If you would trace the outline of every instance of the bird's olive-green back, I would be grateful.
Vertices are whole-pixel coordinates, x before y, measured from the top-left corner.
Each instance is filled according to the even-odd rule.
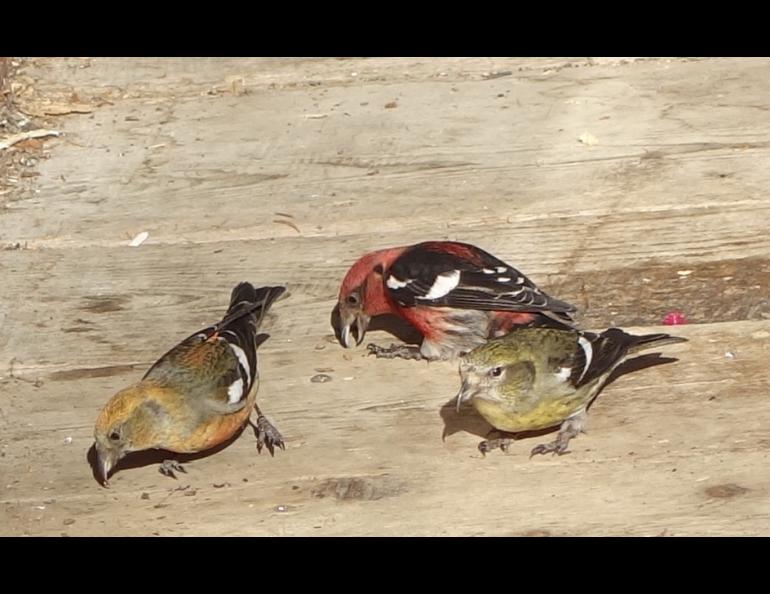
[[[504,365],[522,360],[527,360],[537,363],[560,367],[571,361],[577,346],[578,334],[574,331],[544,328],[521,328],[513,331],[502,337],[490,340],[486,343],[478,347],[464,357],[468,362],[492,365]]]

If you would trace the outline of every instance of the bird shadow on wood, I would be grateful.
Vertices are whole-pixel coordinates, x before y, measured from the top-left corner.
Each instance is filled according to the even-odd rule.
[[[453,398],[442,406],[439,413],[444,423],[442,434],[442,442],[447,437],[459,432],[466,432],[487,439],[499,437],[512,437],[516,440],[545,435],[558,429],[559,425],[535,431],[526,431],[513,434],[497,430],[481,417],[471,405],[464,404],[458,413],[456,409],[456,398]]]
[[[109,475],[114,476],[117,472],[152,465],[160,466],[165,460],[175,460],[183,464],[213,455],[223,450],[237,440],[248,425],[245,425],[226,441],[216,446],[201,452],[188,454],[182,454],[159,449],[147,450],[128,454],[115,465]],[[91,467],[93,478],[101,485],[101,480],[96,453],[95,444],[92,444],[86,455],[87,461]]]
[[[465,404],[457,412],[455,396],[441,407],[439,414],[444,424],[442,435],[442,441],[445,441],[447,437],[459,432],[465,432],[482,437],[486,437],[490,432],[494,430],[476,411],[472,406]]]
[[[465,404],[457,412],[455,396],[441,407],[439,414],[444,423],[442,434],[442,441],[457,432],[466,432],[487,439],[501,436],[514,438],[516,440],[542,436],[555,431],[559,429],[560,423],[544,429],[514,433],[509,433],[496,430],[479,415],[471,405]],[[648,353],[628,360],[617,367],[610,375],[606,383],[587,408],[589,408],[606,387],[623,375],[658,365],[676,362],[677,358],[663,356],[659,353]]]
[[[383,330],[391,334],[401,341],[407,344],[418,345],[422,342],[422,335],[412,326],[407,322],[392,314],[385,314],[373,317],[366,332]],[[330,322],[335,334],[337,340],[341,345],[341,323],[339,311],[339,305],[335,305],[330,316]]]
[[[341,321],[339,308],[339,304],[336,304],[332,311],[330,315],[330,323],[334,331],[335,336],[338,342],[342,345],[341,336]]]
[[[419,331],[412,326],[407,322],[396,316],[391,314],[384,314],[373,318],[369,325],[368,331],[375,331],[382,330],[389,333],[405,344],[414,345],[420,345],[423,338]]]

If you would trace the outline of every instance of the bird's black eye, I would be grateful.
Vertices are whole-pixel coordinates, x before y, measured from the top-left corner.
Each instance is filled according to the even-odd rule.
[[[359,301],[359,297],[356,293],[352,293],[346,298],[346,302],[350,305],[354,305],[352,306],[358,305]]]
[[[500,377],[503,371],[503,367],[494,367],[489,371],[490,376],[495,377]]]
[[[109,439],[113,441],[118,441],[120,438],[120,433],[117,431],[112,431],[109,435]]]

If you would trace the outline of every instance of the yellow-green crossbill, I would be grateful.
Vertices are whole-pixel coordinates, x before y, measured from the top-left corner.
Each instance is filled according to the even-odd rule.
[[[476,410],[497,430],[508,433],[539,430],[561,425],[556,441],[535,447],[530,454],[565,453],[570,440],[584,429],[587,408],[602,389],[615,368],[631,354],[651,347],[682,342],[686,339],[663,334],[635,336],[614,327],[598,334],[570,329],[538,328],[521,328],[481,345],[460,359],[462,386],[457,396],[457,410],[464,401],[470,401]],[[505,451],[512,441],[510,437],[481,441],[478,448],[484,453],[498,447]]]

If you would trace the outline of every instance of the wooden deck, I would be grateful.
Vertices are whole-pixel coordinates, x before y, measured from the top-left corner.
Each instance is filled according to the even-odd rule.
[[[64,133],[45,140],[27,178],[0,172],[0,436],[0,535],[754,535],[770,533],[770,79],[770,60],[762,59],[322,59],[187,59],[32,59],[14,79],[16,102],[41,124]],[[488,428],[480,418],[443,408],[459,388],[456,364],[374,360],[362,349],[346,351],[335,342],[329,319],[340,281],[350,263],[367,250],[426,239],[455,239],[477,244],[520,268],[547,291],[581,307],[584,327],[654,331],[671,309],[684,312],[691,324],[667,329],[691,341],[663,349],[681,360],[623,376],[605,390],[590,411],[588,433],[573,441],[569,456],[528,458],[533,438],[483,458],[475,447]],[[276,304],[266,326],[272,337],[260,350],[260,404],[288,439],[286,452],[258,455],[250,429],[223,451],[191,461],[178,481],[162,477],[148,456],[114,474],[109,490],[98,485],[86,458],[97,412],[112,393],[139,378],[156,357],[196,328],[216,320],[225,308],[231,286],[240,281],[287,284],[292,296]],[[379,330],[366,338],[387,345],[393,337]],[[128,247],[131,239],[145,230],[150,236],[140,247]],[[333,377],[327,384],[309,381],[320,371]]]

